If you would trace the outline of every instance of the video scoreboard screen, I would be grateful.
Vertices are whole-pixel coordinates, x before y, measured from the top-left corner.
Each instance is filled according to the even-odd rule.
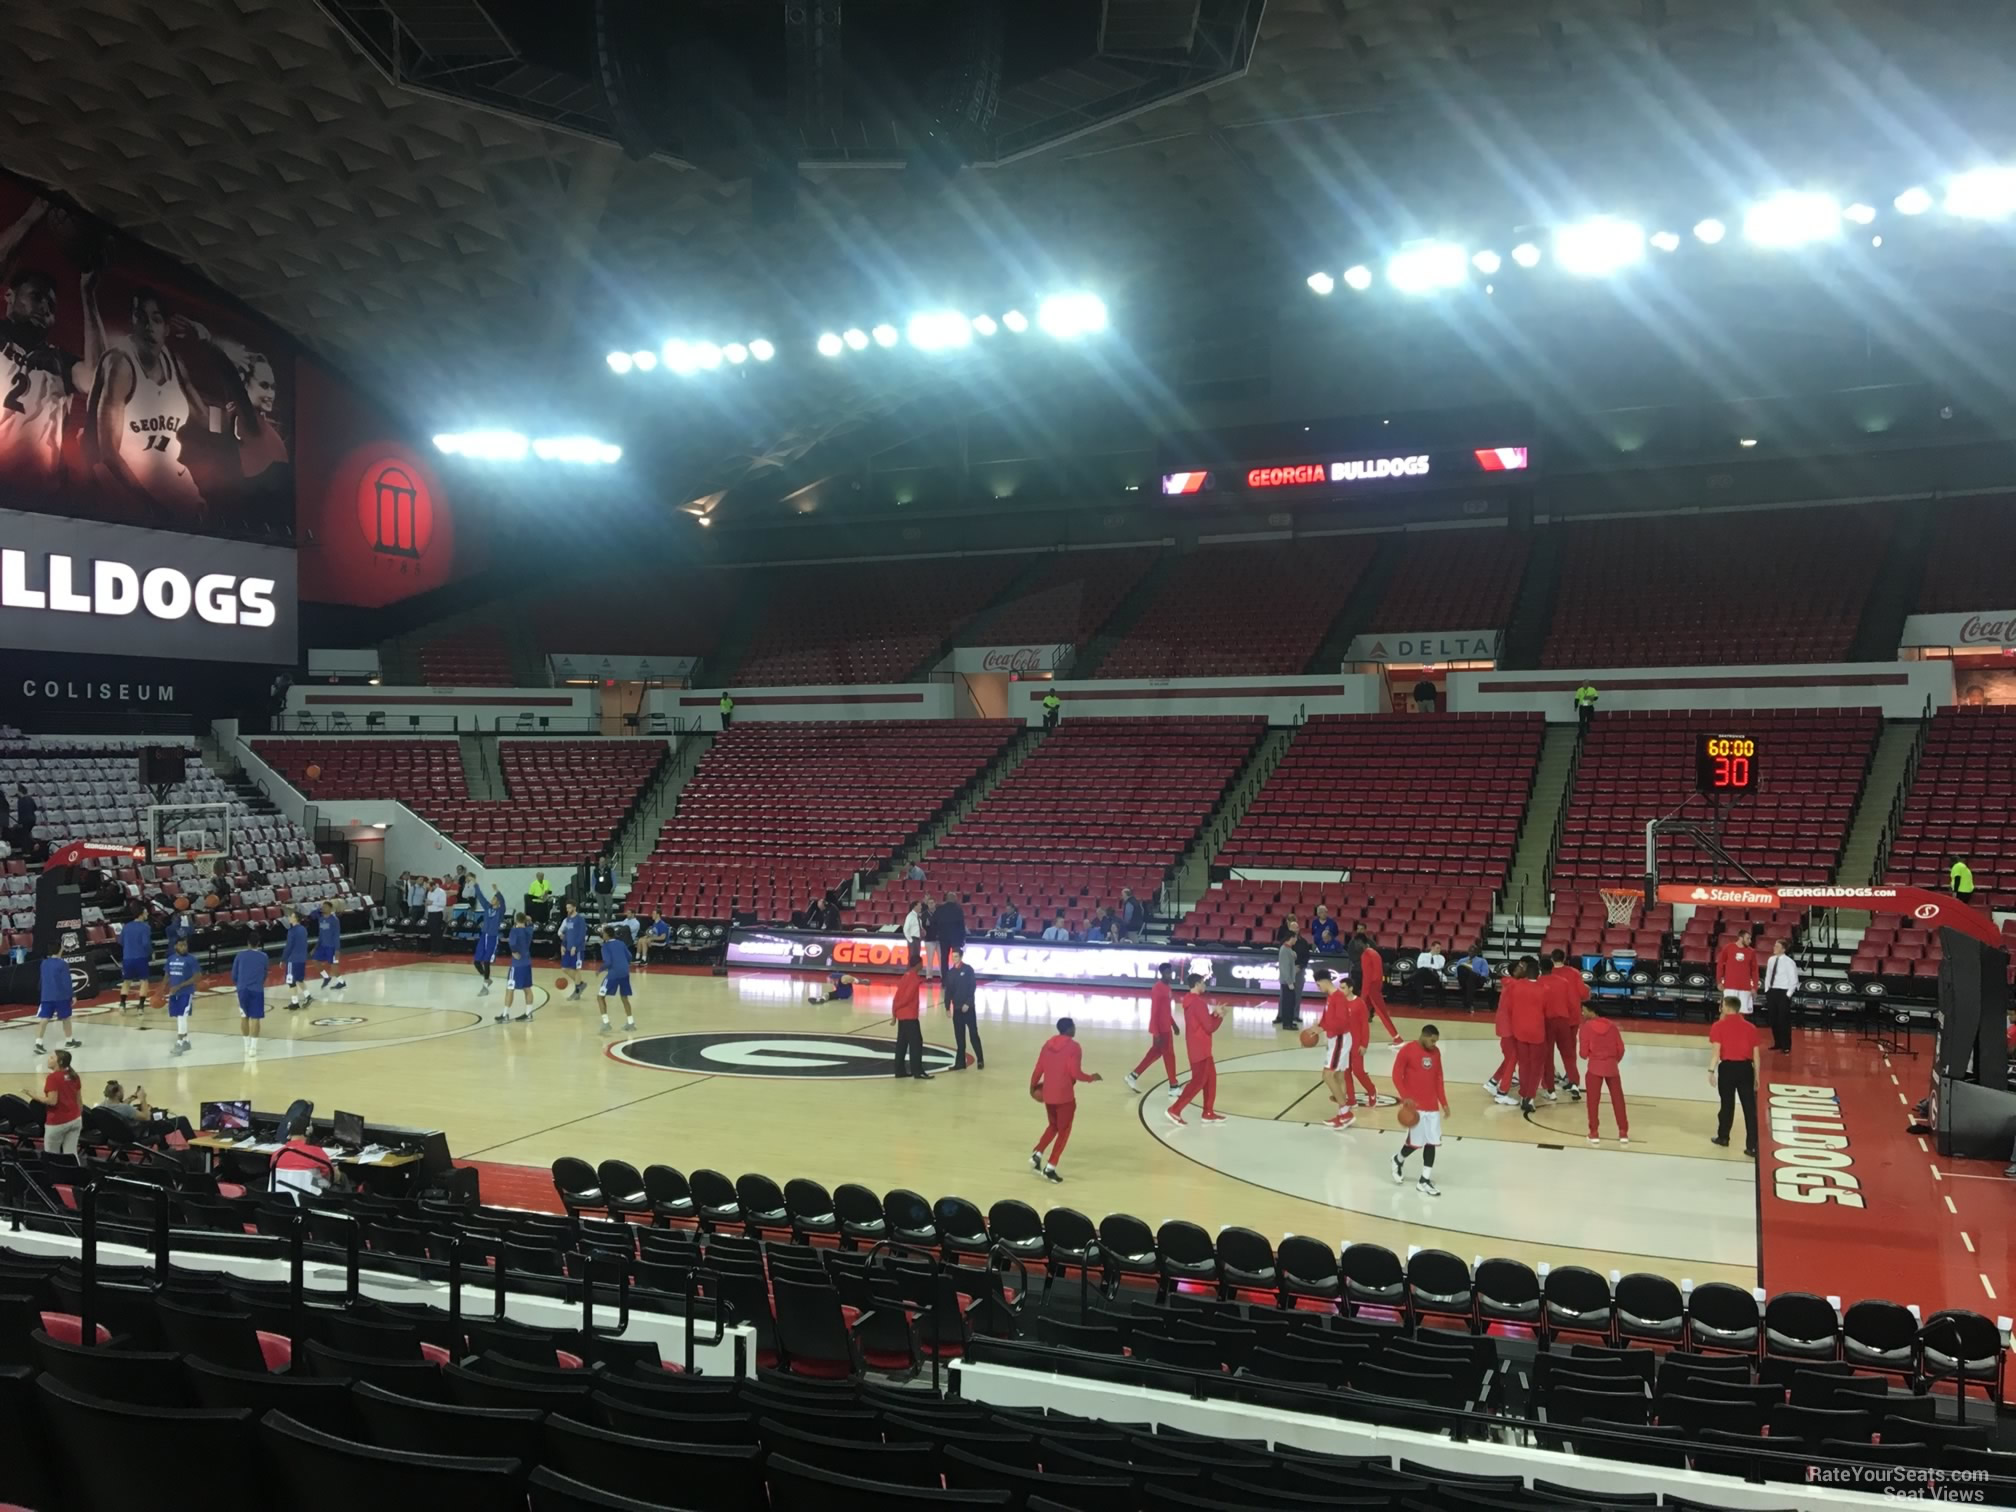
[[[1356,492],[1482,479],[1529,470],[1530,448],[1516,446],[1453,450],[1403,452],[1345,457],[1274,461],[1164,473],[1161,479],[1162,494],[1173,497],[1226,492],[1311,491]]]

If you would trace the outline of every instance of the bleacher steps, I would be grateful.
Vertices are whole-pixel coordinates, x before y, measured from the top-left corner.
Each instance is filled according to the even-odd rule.
[[[983,646],[989,644],[986,638],[987,628],[1006,606],[1016,603],[1026,595],[1032,582],[1051,560],[1051,554],[1039,553],[1033,556],[1005,587],[963,624],[953,631],[917,666],[912,669],[904,681],[911,682],[923,681],[958,646]]]
[[[1906,619],[1912,612],[1931,547],[1935,509],[1923,507],[1899,512],[1883,569],[1865,600],[1847,660],[1875,662],[1895,659]]]
[[[1086,679],[1096,676],[1098,666],[1131,630],[1159,595],[1179,559],[1178,551],[1162,551],[1155,562],[1116,607],[1105,623],[1099,627],[1080,651],[1070,675],[1075,679]]]
[[[955,828],[998,788],[1038,747],[1047,734],[1040,725],[1031,725],[1013,736],[998,756],[938,815],[928,822],[891,863],[863,882],[862,895],[866,896],[902,873],[915,861],[923,859]]]
[[[1396,532],[1380,537],[1375,553],[1344,603],[1315,654],[1302,670],[1306,675],[1319,675],[1337,672],[1343,665],[1352,641],[1359,635],[1373,628],[1369,622],[1383,598],[1406,539],[1404,533]]]
[[[617,895],[627,895],[635,868],[655,850],[664,825],[676,814],[680,795],[716,738],[713,732],[695,731],[676,738],[667,762],[642,796],[634,812],[619,830],[614,840],[613,873]]]
[[[1553,840],[1575,770],[1578,728],[1571,724],[1548,724],[1504,894],[1507,909],[1522,909],[1527,918],[1550,914],[1547,890]]]
[[[1533,530],[1532,545],[1497,661],[1500,670],[1537,668],[1551,626],[1560,573],[1560,531],[1541,528]]]
[[[1837,879],[1844,886],[1866,886],[1878,881],[1877,864],[1893,810],[1923,728],[1921,720],[1886,721],[1870,765],[1856,813],[1844,846]]]
[[[497,735],[464,734],[457,737],[458,748],[468,794],[472,800],[503,800],[510,796],[501,769]]]
[[[1278,767],[1298,731],[1293,727],[1274,727],[1256,745],[1229,786],[1227,796],[1207,820],[1177,864],[1175,879],[1166,887],[1160,910],[1164,917],[1174,919],[1191,910],[1209,887],[1211,862]]]

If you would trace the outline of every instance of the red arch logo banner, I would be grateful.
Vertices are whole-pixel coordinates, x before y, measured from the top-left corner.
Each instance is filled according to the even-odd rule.
[[[1953,928],[1986,944],[2001,948],[2001,935],[1991,917],[1953,898],[1922,888],[1907,886],[1871,886],[1867,887],[1681,883],[1659,885],[1656,899],[1659,903],[1751,908],[1807,907],[1834,907],[1913,917],[1931,928]]]

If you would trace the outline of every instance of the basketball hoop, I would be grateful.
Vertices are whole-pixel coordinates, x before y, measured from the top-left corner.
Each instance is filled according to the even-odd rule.
[[[1598,888],[1604,906],[1608,923],[1614,927],[1628,927],[1631,923],[1636,906],[1643,898],[1643,889],[1629,888]]]

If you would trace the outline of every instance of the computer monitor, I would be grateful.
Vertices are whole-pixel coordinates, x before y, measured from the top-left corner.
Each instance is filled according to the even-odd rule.
[[[249,1131],[252,1125],[252,1101],[247,1099],[204,1101],[199,1106],[199,1120],[201,1131],[212,1132]]]
[[[337,1110],[332,1117],[332,1138],[335,1145],[360,1149],[365,1143],[365,1122],[362,1115]]]

